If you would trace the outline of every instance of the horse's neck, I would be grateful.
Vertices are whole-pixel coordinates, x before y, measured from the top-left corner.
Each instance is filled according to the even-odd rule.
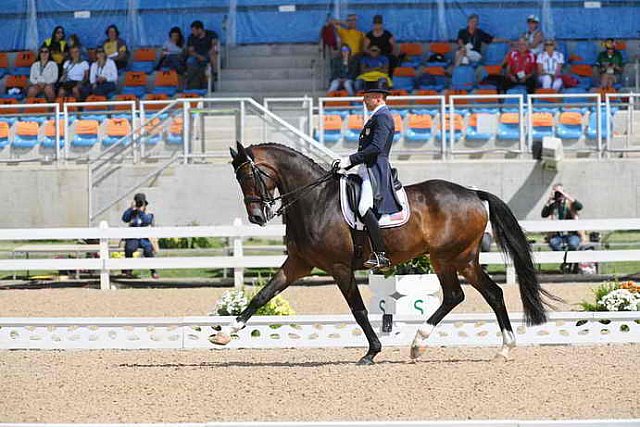
[[[280,161],[275,164],[278,175],[277,186],[280,194],[285,194],[312,183],[322,178],[322,174],[320,173],[314,168],[306,166],[303,161]]]

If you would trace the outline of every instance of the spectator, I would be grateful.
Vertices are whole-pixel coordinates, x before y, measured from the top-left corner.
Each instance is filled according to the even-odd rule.
[[[552,193],[549,199],[543,208],[541,215],[543,218],[552,217],[552,219],[565,220],[578,219],[577,212],[584,208],[582,204],[566,192],[564,190],[562,184],[558,183],[553,186]],[[581,243],[582,239],[579,232],[571,232],[553,233],[549,238],[549,246],[555,251],[568,250],[577,250]]]
[[[181,31],[179,27],[172,27],[169,33],[169,39],[164,44],[161,51],[161,57],[157,67],[157,69],[166,69],[175,70],[178,74],[182,74],[185,70],[184,39]]]
[[[111,24],[106,31],[107,38],[103,44],[104,50],[108,58],[114,61],[118,71],[126,67],[128,61],[129,53],[126,43],[119,37],[120,33],[116,25]]]
[[[207,84],[206,67],[209,66],[213,67],[217,60],[216,43],[219,36],[213,31],[205,30],[202,21],[196,20],[191,25],[191,34],[187,40],[188,53],[186,79],[186,85],[187,89],[207,89]]]
[[[63,26],[56,26],[53,31],[51,37],[45,40],[42,45],[43,46],[48,48],[50,52],[50,56],[53,61],[59,66],[59,72],[61,71],[62,65],[67,56],[68,52],[68,48],[67,43],[65,40],[65,32]]]
[[[323,54],[328,49],[331,53],[338,49],[338,37],[335,25],[330,13],[327,15],[327,19],[320,32],[320,40],[322,44],[323,50]]]
[[[481,51],[482,43],[491,44],[495,38],[478,27],[479,19],[478,14],[471,14],[468,19],[467,27],[459,30],[457,38],[457,43],[459,47],[456,53],[455,62],[454,61],[455,66],[462,65],[467,65],[471,63],[477,63],[482,59]]]
[[[342,88],[348,92],[349,96],[354,96],[353,83],[353,79],[357,76],[358,70],[358,63],[351,58],[351,52],[349,46],[345,44],[342,46],[340,56],[333,58],[331,64],[331,83],[329,88],[329,92],[335,91]]]
[[[536,80],[534,75],[536,67],[536,62],[534,54],[529,51],[526,39],[522,38],[516,43],[516,49],[511,52],[507,59],[507,72],[505,80],[505,91],[510,88],[519,85],[526,85],[528,93],[534,93],[536,85]]]
[[[38,60],[33,63],[30,70],[30,76],[29,80],[31,85],[28,88],[27,93],[27,97],[35,97],[43,92],[48,101],[53,101],[55,98],[55,93],[54,86],[58,79],[58,65],[52,60],[50,60],[50,49],[44,46],[40,48]]]
[[[528,28],[526,32],[521,36],[526,39],[529,50],[533,52],[536,55],[540,54],[543,50],[543,46],[544,36],[542,32],[539,28],[539,18],[535,15],[529,15],[527,19],[527,24]]]
[[[131,207],[124,212],[122,218],[123,222],[128,223],[130,227],[148,227],[153,225],[154,221],[154,215],[148,212],[148,202],[144,193],[137,193],[134,197]],[[154,249],[150,239],[146,238],[140,239],[125,239],[125,258],[132,258],[134,252],[142,247],[144,257],[154,257]],[[151,274],[154,279],[158,279],[159,276],[155,269],[151,269]],[[123,274],[132,278],[132,270],[123,270]]]
[[[551,88],[558,91],[562,88],[561,70],[564,63],[564,57],[562,53],[555,50],[555,42],[552,40],[546,40],[544,43],[544,51],[537,56],[538,78],[541,87],[546,89]]]
[[[360,75],[357,76],[355,83],[355,90],[360,91],[366,88],[371,88],[390,87],[391,83],[388,72],[389,70],[389,61],[387,57],[381,55],[381,49],[377,46],[372,46],[369,50],[367,55],[363,56],[360,61]]]
[[[67,48],[70,51],[72,47],[78,47],[80,52],[80,57],[84,60],[88,60],[89,58],[87,50],[82,44],[77,34],[72,34],[69,36]]]
[[[610,88],[615,84],[622,73],[623,69],[623,61],[621,53],[615,49],[615,43],[613,39],[607,39],[603,44],[605,48],[598,56],[596,62],[600,75],[601,88]]]
[[[389,67],[388,74],[392,75],[394,70],[398,63],[398,58],[396,55],[397,46],[395,38],[392,33],[383,28],[383,19],[382,15],[375,15],[373,19],[373,29],[366,34],[365,37],[363,46],[365,51],[376,45],[380,50],[382,55],[387,57],[389,62]]]
[[[357,14],[348,14],[346,21],[333,20],[332,22],[343,45],[347,45],[351,50],[351,55],[355,57],[361,54],[363,50],[363,45],[365,37],[364,33],[357,29]]]
[[[59,80],[58,97],[64,97],[69,95],[70,93],[78,100],[84,97],[82,92],[84,85],[89,81],[89,71],[90,67],[88,63],[81,58],[80,50],[79,46],[75,45],[69,49],[70,59],[66,61],[63,66],[63,73]]]
[[[108,96],[113,92],[115,92],[118,75],[117,67],[114,61],[106,56],[104,48],[100,47],[96,49],[97,60],[91,65],[90,72],[90,76],[91,92],[96,95]]]

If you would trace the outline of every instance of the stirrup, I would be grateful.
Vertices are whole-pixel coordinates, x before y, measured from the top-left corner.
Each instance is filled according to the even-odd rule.
[[[364,267],[368,269],[372,269],[380,271],[385,271],[389,269],[391,265],[390,260],[386,256],[386,252],[372,252],[370,258],[364,262]]]

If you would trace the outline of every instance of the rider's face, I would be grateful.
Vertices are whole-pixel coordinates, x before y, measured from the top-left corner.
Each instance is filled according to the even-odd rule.
[[[380,93],[365,93],[364,96],[364,102],[366,107],[368,111],[373,111],[376,107],[384,102],[384,98],[382,94]]]

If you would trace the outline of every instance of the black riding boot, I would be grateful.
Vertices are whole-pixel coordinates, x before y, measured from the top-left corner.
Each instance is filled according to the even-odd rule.
[[[368,232],[373,249],[370,257],[364,264],[365,268],[384,271],[390,268],[390,261],[386,256],[384,244],[381,234],[377,218],[370,208],[362,218]]]

